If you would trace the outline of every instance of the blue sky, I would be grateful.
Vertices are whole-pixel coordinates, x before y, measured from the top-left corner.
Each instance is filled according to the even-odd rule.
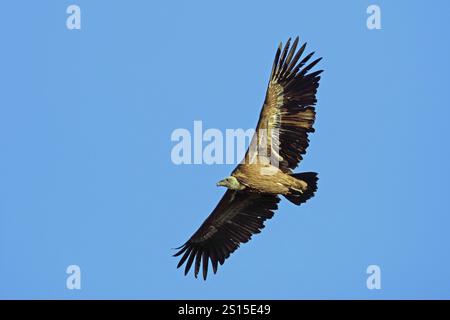
[[[449,2],[441,1],[338,1],[188,1],[10,1],[2,5],[0,66],[0,298],[135,298],[139,299],[258,298],[275,299],[346,298],[450,298],[450,222],[449,183],[450,173],[448,76],[450,72],[448,26]],[[283,200],[275,217],[266,223],[266,229],[238,250],[207,282],[182,275],[171,249],[185,242],[207,216],[224,192],[214,184],[232,171],[233,165],[174,165],[171,160],[171,133],[178,128],[193,129],[194,120],[202,120],[204,128],[254,128],[262,103],[277,42],[298,34],[323,59],[320,65],[324,72],[318,94],[316,130],[306,156],[297,171],[319,171],[319,192],[305,205],[298,208]],[[72,3],[81,7],[81,30],[66,29],[66,8]],[[73,264],[81,266],[81,290],[66,289],[66,267]],[[373,264],[380,266],[382,290],[366,289],[366,267]],[[382,30],[368,30],[366,8],[373,3],[381,7]]]

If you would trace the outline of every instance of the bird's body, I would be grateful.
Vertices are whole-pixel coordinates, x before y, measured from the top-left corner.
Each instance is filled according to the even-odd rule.
[[[292,192],[289,190],[297,190],[297,192],[301,192],[306,191],[307,185],[305,181],[297,179],[291,175],[285,173],[275,166],[268,164],[262,166],[253,164],[241,164],[233,171],[232,176],[236,178],[249,192],[253,192],[273,194],[289,195]]]
[[[216,185],[226,187],[227,191],[209,216],[187,242],[181,246],[175,256],[181,256],[178,267],[186,263],[185,275],[194,263],[196,278],[202,265],[203,276],[206,280],[209,262],[215,274],[217,269],[241,244],[250,240],[253,234],[259,233],[264,227],[264,221],[271,218],[278,207],[280,194],[296,205],[300,205],[312,197],[317,189],[317,173],[313,172],[293,173],[293,169],[297,167],[309,144],[308,134],[314,131],[316,94],[322,70],[309,72],[321,59],[317,59],[307,64],[313,52],[300,59],[305,49],[306,43],[297,50],[298,36],[290,48],[290,38],[284,47],[280,44],[275,57],[265,98],[255,133],[245,156],[229,177],[219,181]]]

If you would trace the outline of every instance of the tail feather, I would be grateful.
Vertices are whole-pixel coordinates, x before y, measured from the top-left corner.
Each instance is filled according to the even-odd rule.
[[[301,173],[295,173],[290,175],[295,178],[303,181],[307,183],[307,188],[305,191],[301,192],[296,189],[292,188],[290,190],[290,194],[284,195],[286,199],[297,205],[299,205],[305,202],[314,196],[315,191],[317,191],[317,184],[318,178],[317,173],[313,172],[305,172]]]

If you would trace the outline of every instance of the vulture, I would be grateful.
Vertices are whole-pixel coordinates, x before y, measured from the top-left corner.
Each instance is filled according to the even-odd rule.
[[[276,52],[263,105],[254,135],[250,143],[243,160],[239,163],[230,176],[218,182],[216,186],[222,186],[227,188],[222,198],[212,212],[188,241],[178,248],[174,256],[181,256],[177,268],[186,263],[184,271],[186,276],[193,265],[196,279],[201,268],[204,281],[206,280],[210,264],[214,273],[241,244],[249,241],[254,234],[260,233],[266,220],[272,218],[282,196],[297,206],[305,202],[313,196],[317,189],[318,175],[314,172],[293,173],[293,171],[302,159],[309,144],[308,134],[314,132],[316,93],[319,86],[320,75],[323,70],[311,71],[322,58],[312,59],[314,52],[304,55],[306,42],[298,48],[300,38],[296,37],[291,46],[291,37],[284,46],[281,42]]]

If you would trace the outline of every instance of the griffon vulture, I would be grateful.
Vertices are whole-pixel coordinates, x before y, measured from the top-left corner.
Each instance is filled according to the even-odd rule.
[[[308,134],[314,131],[316,95],[322,70],[309,72],[322,58],[310,61],[314,52],[302,57],[306,46],[306,42],[297,50],[299,40],[298,36],[290,47],[291,39],[289,39],[284,47],[280,44],[276,53],[264,102],[253,138],[243,160],[228,177],[218,182],[217,185],[227,187],[226,192],[214,210],[193,235],[179,250],[174,256],[181,256],[177,268],[186,263],[185,276],[194,263],[194,274],[196,278],[201,266],[204,280],[206,279],[210,262],[213,272],[217,272],[218,264],[222,264],[241,244],[250,240],[253,234],[259,233],[264,227],[264,221],[271,218],[278,207],[280,194],[296,205],[300,205],[312,197],[317,189],[317,172],[293,173],[305,153],[309,143]]]

